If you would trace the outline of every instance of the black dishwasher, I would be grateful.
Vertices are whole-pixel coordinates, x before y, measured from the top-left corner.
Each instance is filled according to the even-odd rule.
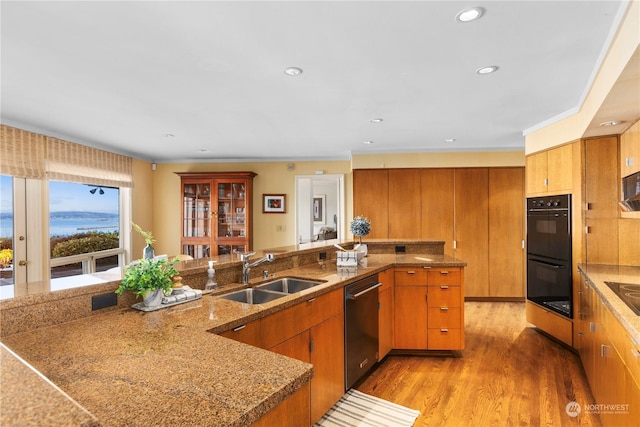
[[[345,287],[345,390],[349,389],[377,362],[378,356],[378,289],[380,285],[377,274],[355,282]]]

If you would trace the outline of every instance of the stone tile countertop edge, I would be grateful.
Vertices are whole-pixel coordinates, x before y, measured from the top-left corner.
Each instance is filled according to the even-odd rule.
[[[201,299],[154,312],[142,312],[132,309],[125,309],[2,338],[3,343],[76,401],[103,425],[147,426],[150,420],[163,420],[163,425],[245,426],[251,424],[311,380],[313,373],[312,365],[225,338],[216,334],[344,286],[354,281],[394,266],[465,267],[466,263],[445,255],[370,255],[356,268],[336,268],[335,260],[300,267],[278,273],[278,277],[300,277],[324,281],[322,285],[262,305],[249,305],[223,299],[214,294],[204,295]],[[23,393],[22,410],[29,412],[28,395],[37,396],[45,383],[38,385],[2,382],[2,394]],[[10,421],[3,414],[2,423]],[[263,281],[252,281],[251,287]]]
[[[607,286],[605,282],[629,283],[640,284],[640,267],[636,266],[606,265],[602,264],[579,264],[577,269],[591,282],[605,304],[609,307],[614,315],[620,322],[635,342],[640,343],[640,316],[637,315]]]

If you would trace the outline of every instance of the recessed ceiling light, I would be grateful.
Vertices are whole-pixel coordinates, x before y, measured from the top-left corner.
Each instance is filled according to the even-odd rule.
[[[615,126],[624,122],[620,121],[612,120],[613,121],[608,121],[600,123],[600,126],[608,127],[613,126]]]
[[[374,123],[379,123],[383,121],[383,119],[381,118],[374,118],[369,120],[371,121],[369,122]]]
[[[167,138],[171,138],[174,137],[174,134],[169,133],[165,133],[163,136]]]
[[[303,71],[301,68],[297,67],[287,67],[286,69],[285,67],[284,73],[290,76],[295,76],[300,75]]]
[[[373,144],[373,141],[363,141],[363,144],[368,145]]]
[[[484,75],[492,73],[498,70],[499,68],[498,66],[492,65],[493,66],[488,66],[482,67],[476,70],[476,73],[482,75]]]
[[[457,140],[453,138],[449,138],[444,140],[446,142],[454,142]]]
[[[484,9],[480,7],[474,7],[463,10],[456,15],[456,20],[461,23],[470,22],[479,19],[483,15]]]
[[[201,153],[206,153],[210,151],[207,149],[199,149],[198,152]]]

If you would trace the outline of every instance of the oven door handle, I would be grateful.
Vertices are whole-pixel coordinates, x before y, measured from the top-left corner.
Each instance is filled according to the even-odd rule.
[[[567,267],[563,265],[554,264],[538,260],[534,259],[529,259],[529,261],[535,262],[541,264],[542,264],[551,268],[558,269],[563,269]]]
[[[355,294],[349,294],[347,295],[347,299],[354,300],[366,293],[375,289],[381,286],[383,284],[381,283],[377,283],[367,288],[366,289]]]

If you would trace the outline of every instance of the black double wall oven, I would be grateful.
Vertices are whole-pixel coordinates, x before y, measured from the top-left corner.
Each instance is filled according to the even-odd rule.
[[[558,313],[568,318],[573,318],[572,307],[572,250],[571,227],[571,194],[563,195],[527,198],[527,299],[532,302]]]

